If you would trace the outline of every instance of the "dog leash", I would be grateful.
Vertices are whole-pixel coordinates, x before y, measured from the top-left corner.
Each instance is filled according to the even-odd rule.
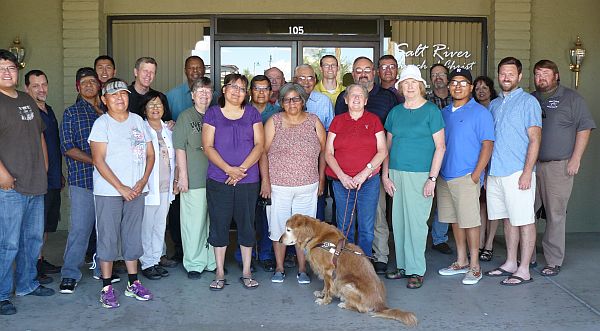
[[[332,262],[334,265],[334,267],[337,267],[337,261],[342,251],[345,250],[345,247],[347,240],[348,235],[353,222],[358,196],[358,189],[356,189],[355,197],[350,216],[350,221],[347,228],[343,238],[339,240],[337,244],[333,253],[333,258]],[[346,222],[347,218],[346,218],[348,210],[350,195],[352,190],[348,190],[348,192],[344,214],[344,221],[342,225],[342,230],[346,226]]]

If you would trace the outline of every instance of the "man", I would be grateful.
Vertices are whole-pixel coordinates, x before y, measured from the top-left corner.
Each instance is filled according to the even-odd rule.
[[[339,64],[337,58],[332,55],[324,55],[320,60],[320,67],[322,75],[322,80],[317,83],[315,87],[316,91],[320,92],[329,97],[334,107],[337,100],[338,95],[345,89],[341,83],[337,81],[337,77],[339,68]]]
[[[535,211],[544,206],[546,216],[546,227],[542,242],[543,249],[546,265],[541,271],[542,276],[555,276],[560,272],[565,253],[565,228],[567,207],[573,185],[574,176],[578,173],[582,156],[586,148],[591,131],[596,125],[583,98],[575,91],[559,84],[559,73],[557,65],[549,60],[541,60],[534,65],[534,79],[536,90],[533,94],[542,106],[542,134],[539,158],[536,169],[537,183]],[[535,260],[535,250],[532,259]]]
[[[427,90],[426,99],[437,105],[440,111],[452,103],[452,97],[449,92],[448,85],[448,78],[449,69],[442,64],[436,63],[430,69],[430,73],[431,89]],[[432,224],[431,234],[432,236],[432,249],[436,250],[441,253],[449,255],[454,253],[447,243],[448,239],[447,233],[448,231],[448,223],[439,222],[437,209],[435,209]]]
[[[472,76],[469,70],[457,68],[448,76],[453,103],[442,110],[445,126],[445,132],[446,150],[437,183],[437,200],[440,219],[447,223],[451,223],[456,244],[457,252],[457,260],[448,267],[439,270],[439,274],[444,276],[460,274],[465,274],[462,283],[466,285],[472,285],[478,283],[482,276],[479,263],[479,256],[478,252],[481,221],[480,216],[479,198],[485,170],[492,153],[494,136],[494,123],[490,112],[471,98],[473,88],[472,81]],[[467,256],[467,246],[470,254],[470,262]]]
[[[44,227],[44,195],[47,189],[47,153],[43,135],[44,125],[34,100],[27,94],[16,90],[18,79],[18,63],[16,58],[9,50],[0,49],[0,211],[0,257],[0,315],[11,315],[16,313],[16,309],[10,300],[13,290],[13,285],[16,285],[15,293],[19,296],[31,295],[38,296],[50,296],[54,294],[54,290],[42,286],[36,279],[37,274],[36,265],[42,247]]]
[[[540,106],[535,97],[523,91],[518,85],[522,77],[522,63],[514,57],[505,57],[498,65],[498,81],[502,91],[501,95],[490,103],[490,107],[495,123],[495,141],[486,189],[488,216],[489,220],[504,220],[504,228],[507,251],[506,261],[499,267],[485,274],[494,277],[508,277],[501,282],[502,285],[513,286],[520,285],[534,281],[530,275],[530,261],[535,246],[536,234],[534,206],[535,199],[536,181],[534,170],[540,146],[542,119]],[[520,246],[521,261],[517,264],[517,251]]]
[[[277,105],[277,101],[279,96],[279,89],[286,83],[285,78],[283,73],[278,67],[272,67],[264,71],[264,75],[268,77],[268,78],[271,83],[272,89],[271,97],[269,101],[272,105],[273,104]]]
[[[90,147],[87,141],[92,127],[96,119],[103,114],[98,96],[100,91],[100,82],[95,71],[89,67],[79,68],[76,74],[76,86],[79,96],[77,102],[65,110],[60,130],[60,148],[65,157],[67,168],[70,202],[70,212],[71,218],[68,236],[64,254],[64,264],[61,271],[62,280],[59,289],[62,294],[72,294],[82,276],[80,268],[84,261],[85,255],[89,242],[90,235],[95,223],[94,199],[93,194],[93,165]],[[117,282],[121,280],[115,274],[112,281]]]
[[[31,70],[25,74],[24,79],[27,92],[35,101],[43,121],[45,125],[44,136],[46,143],[48,155],[48,170],[47,174],[48,186],[47,192],[44,196],[44,244],[47,240],[49,232],[55,233],[60,219],[61,191],[64,185],[64,178],[62,174],[62,158],[60,150],[60,143],[57,119],[51,107],[46,102],[48,91],[48,82],[46,74],[39,70]],[[50,263],[43,257],[43,246],[37,266],[38,272],[38,280],[42,284],[48,284],[54,280],[45,273],[53,274],[60,273],[61,268]]]
[[[378,116],[383,124],[384,124],[388,114],[392,108],[398,104],[396,97],[392,92],[375,83],[375,70],[373,62],[369,58],[360,56],[354,60],[352,74],[355,83],[365,86],[369,93],[366,110]],[[381,185],[379,192],[379,198],[377,210],[377,217],[375,222],[373,246],[374,270],[379,274],[385,274],[387,270],[387,265],[389,253],[388,238],[389,240],[389,229],[386,216],[386,193]],[[336,104],[335,111],[336,115],[349,111],[344,98],[347,91],[343,91],[338,97]],[[344,205],[344,202],[337,201],[338,208]]]
[[[173,119],[176,121],[180,113],[193,106],[193,102],[190,89],[194,81],[205,76],[205,65],[203,59],[198,56],[189,56],[185,61],[184,71],[187,81],[175,87],[167,92],[166,94]],[[214,91],[211,105],[216,104],[218,97],[218,93]]]
[[[397,61],[394,56],[390,55],[384,55],[379,58],[378,63],[378,74],[380,81],[381,87],[389,90],[394,93],[399,104],[404,102],[404,98],[397,89],[396,86],[398,71],[398,65]]]
[[[129,112],[142,116],[144,112],[142,108],[143,100],[143,96],[151,90],[151,85],[156,75],[157,63],[155,59],[150,57],[142,57],[137,59],[135,64],[134,71],[135,81],[127,88],[130,92],[129,99]],[[164,113],[162,120],[166,122],[173,119],[168,103],[164,105]],[[171,123],[169,127],[171,128],[175,123]]]
[[[105,55],[100,55],[95,59],[94,64],[94,68],[102,85],[103,85],[110,79],[116,76],[116,70],[115,63],[112,57]]]

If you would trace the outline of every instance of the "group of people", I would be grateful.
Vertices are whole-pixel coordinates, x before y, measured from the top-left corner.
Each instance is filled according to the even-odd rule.
[[[327,54],[320,59],[321,80],[307,63],[295,68],[293,81],[286,83],[282,70],[274,67],[250,79],[238,73],[226,75],[221,90],[215,91],[200,57],[191,56],[184,62],[187,81],[164,94],[151,88],[158,64],[148,56],[135,61],[135,81],[129,85],[117,77],[113,58],[105,55],[76,73],[77,101],[65,110],[60,126],[46,100],[49,78],[39,69],[25,74],[27,93],[17,90],[18,64],[11,52],[0,50],[0,210],[0,250],[0,314],[17,313],[10,299],[13,289],[12,263],[16,264],[16,295],[54,295],[53,289],[44,287],[52,266],[61,273],[60,293],[73,293],[81,279],[88,243],[95,243],[94,276],[102,281],[100,303],[108,309],[120,306],[113,284],[121,280],[113,270],[114,261],[123,260],[129,278],[123,294],[145,302],[154,296],[138,279],[138,259],[145,278],[156,280],[167,276],[180,259],[189,279],[199,279],[206,270],[216,274],[208,289],[220,292],[226,284],[225,254],[230,241],[231,220],[235,222],[239,248],[235,255],[242,270],[239,281],[246,290],[258,288],[252,260],[255,255],[274,283],[285,282],[285,268],[298,263],[297,283],[311,283],[303,250],[278,243],[289,217],[298,213],[324,220],[325,196],[329,195],[336,201],[333,223],[372,261],[376,272],[390,279],[407,278],[407,288],[421,288],[426,270],[425,252],[430,214],[435,196],[438,202],[432,228],[433,248],[445,254],[454,254],[447,244],[447,226],[451,224],[456,245],[456,262],[438,271],[442,275],[465,274],[462,284],[476,284],[483,276],[478,260],[491,261],[497,220],[504,220],[508,259],[486,275],[505,277],[501,284],[513,286],[533,281],[528,269],[535,258],[535,210],[545,206],[547,225],[543,243],[546,263],[542,275],[557,275],[563,263],[566,209],[573,182],[594,123],[581,96],[560,84],[557,65],[546,59],[534,65],[536,91],[531,95],[518,88],[523,69],[519,60],[509,56],[498,63],[498,80],[502,92],[497,98],[492,79],[472,76],[470,70],[458,68],[451,72],[440,63],[430,67],[431,89],[427,90],[419,68],[411,64],[401,69],[393,55],[384,55],[375,63],[367,57],[357,57],[352,64],[353,83],[346,87],[338,81],[339,59]],[[67,182],[71,204],[71,220],[62,269],[54,266],[41,256],[45,232],[55,232],[60,208],[60,190],[66,184],[60,170],[63,155],[67,166]],[[390,208],[396,256],[396,269],[388,270],[390,228],[385,213]],[[166,258],[165,234],[167,221],[176,252],[172,259]]]

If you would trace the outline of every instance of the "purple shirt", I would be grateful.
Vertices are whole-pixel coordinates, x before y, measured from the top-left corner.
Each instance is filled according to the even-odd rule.
[[[215,148],[225,162],[232,166],[240,166],[254,147],[254,136],[253,125],[256,123],[261,123],[261,116],[257,109],[249,104],[245,106],[243,115],[240,119],[232,120],[226,118],[218,105],[213,106],[207,109],[204,119],[204,123],[215,127],[214,146]],[[225,182],[228,177],[226,173],[209,161],[207,173],[207,177],[216,181]],[[247,175],[238,183],[255,183],[259,181],[259,172],[258,163],[256,163],[246,171]]]

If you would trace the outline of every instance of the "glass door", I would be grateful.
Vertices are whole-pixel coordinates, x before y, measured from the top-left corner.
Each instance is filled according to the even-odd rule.
[[[302,59],[302,63],[310,64],[314,69],[319,79],[321,79],[321,74],[319,62],[322,56],[327,55],[333,55],[337,58],[339,63],[338,72],[338,81],[342,81],[345,74],[351,74],[352,70],[352,64],[357,57],[364,56],[372,60],[376,63],[379,56],[379,44],[362,42],[358,43],[346,42],[342,43],[336,42],[310,42],[301,42],[299,49],[301,52],[298,57]]]

